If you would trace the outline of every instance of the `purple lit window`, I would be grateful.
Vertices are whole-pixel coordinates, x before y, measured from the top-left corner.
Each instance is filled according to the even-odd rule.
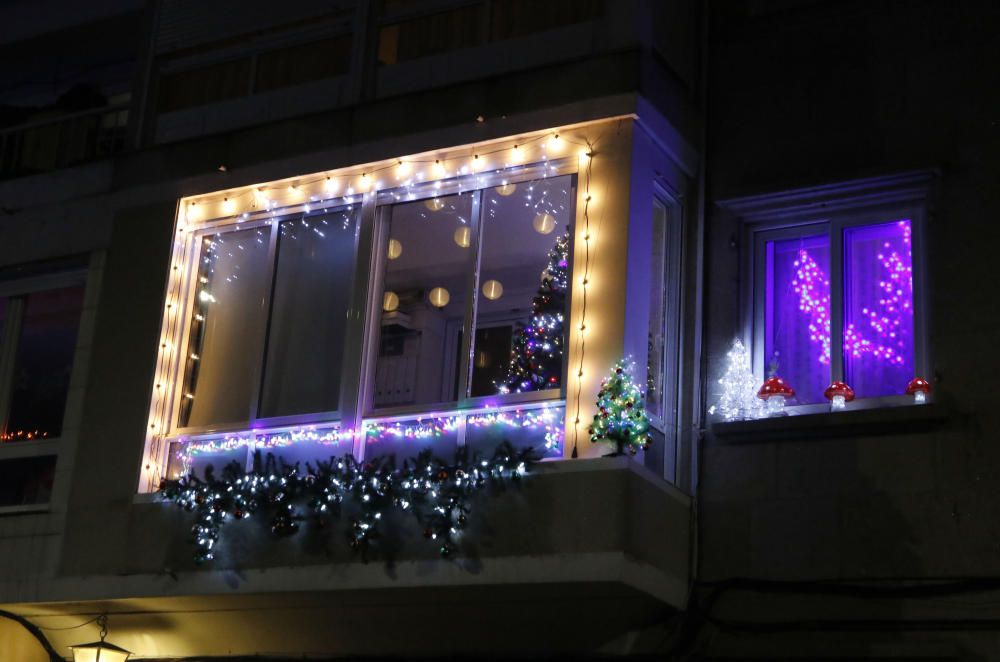
[[[764,366],[767,373],[781,376],[797,390],[797,404],[825,402],[823,391],[832,379],[845,380],[861,399],[900,394],[915,373],[913,288],[911,243],[912,225],[909,219],[869,225],[850,225],[843,229],[842,285],[831,289],[831,234],[841,232],[839,225],[823,233],[766,242],[765,247]],[[842,317],[832,318],[837,309],[843,310]],[[831,334],[831,323],[840,333]]]
[[[844,304],[843,351],[846,380],[861,398],[899,394],[914,375],[914,324],[911,243],[911,223],[908,219],[889,223],[847,228],[844,232]]]
[[[767,373],[783,377],[795,387],[797,404],[824,402],[823,390],[830,384],[830,316],[829,239],[826,234],[767,242],[766,247],[766,274],[764,360]]]

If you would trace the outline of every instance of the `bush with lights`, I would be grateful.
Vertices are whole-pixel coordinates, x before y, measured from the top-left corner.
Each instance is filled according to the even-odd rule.
[[[225,466],[217,477],[210,466],[201,479],[193,474],[161,484],[161,497],[194,514],[195,520],[191,530],[197,563],[213,560],[223,527],[230,522],[251,518],[266,521],[273,535],[280,538],[296,534],[304,521],[322,529],[333,519],[346,519],[346,539],[351,548],[367,561],[386,524],[386,515],[393,511],[410,514],[422,529],[424,538],[436,545],[441,556],[448,559],[458,551],[457,539],[468,523],[474,497],[490,488],[501,488],[522,478],[537,458],[531,449],[518,450],[505,441],[488,457],[472,456],[466,447],[459,448],[453,462],[444,461],[427,451],[397,467],[393,456],[379,457],[359,464],[350,454],[315,463],[289,465],[269,454],[255,453],[252,470],[246,471],[236,460]]]

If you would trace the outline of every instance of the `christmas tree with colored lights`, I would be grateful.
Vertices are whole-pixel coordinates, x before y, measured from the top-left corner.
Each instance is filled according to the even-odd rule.
[[[513,334],[511,355],[503,377],[496,382],[499,393],[535,391],[558,387],[562,371],[564,347],[564,315],[568,282],[568,266],[569,232],[559,237],[547,257],[547,265],[542,274],[541,284],[532,301],[532,315],[527,323],[518,323]]]
[[[597,405],[598,410],[589,429],[592,442],[613,442],[616,450],[609,455],[615,456],[627,453],[634,454],[640,449],[645,450],[649,445],[649,421],[645,411],[644,393],[632,381],[630,366],[624,361],[619,361],[615,366],[610,376],[603,380],[598,395]]]

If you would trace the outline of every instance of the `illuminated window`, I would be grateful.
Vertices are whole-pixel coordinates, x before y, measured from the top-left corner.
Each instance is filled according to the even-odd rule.
[[[569,227],[574,193],[571,175],[506,184],[393,205],[384,215],[378,356],[374,370],[373,408],[452,402],[472,398],[559,390],[564,383],[565,318],[568,293]]]
[[[350,286],[355,264],[357,209],[345,208],[301,212],[277,218],[213,228],[199,235],[197,278],[192,295],[184,364],[184,380],[179,402],[178,427],[195,429],[227,424],[245,425],[261,419],[339,411],[341,370]]]
[[[67,397],[75,354],[84,290],[82,273],[42,273],[6,282],[0,279],[0,431],[4,442],[24,441],[59,437],[62,433]]]
[[[792,227],[756,232],[756,287],[755,346],[760,352],[754,359],[765,375],[779,375],[796,390],[796,404],[826,403],[823,391],[834,380],[848,382],[859,399],[902,395],[910,379],[924,373],[919,333],[921,308],[914,287],[914,236],[919,217],[915,214],[887,212],[844,215]]]

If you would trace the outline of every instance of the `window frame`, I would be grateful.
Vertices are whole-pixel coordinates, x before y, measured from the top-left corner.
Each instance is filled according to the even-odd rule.
[[[764,267],[766,244],[770,241],[825,234],[829,241],[830,275],[830,381],[843,381],[845,372],[843,349],[844,289],[844,234],[847,229],[883,224],[905,219],[911,222],[911,257],[913,288],[914,368],[915,376],[929,377],[932,365],[928,345],[927,281],[924,235],[928,213],[927,204],[914,201],[903,201],[849,205],[826,213],[804,210],[773,214],[743,224],[744,263],[741,313],[744,338],[751,353],[751,364],[755,374],[766,377],[765,335],[766,275]],[[902,384],[899,394],[867,397],[860,393],[850,407],[857,409],[875,408],[908,404],[913,400],[904,394]],[[785,408],[794,413],[808,413],[826,411],[829,407],[824,403],[790,405]]]
[[[271,211],[266,210],[247,215],[245,220],[231,219],[203,224],[191,231],[189,240],[193,249],[184,258],[184,273],[189,274],[184,285],[183,302],[178,312],[181,319],[176,376],[172,384],[169,407],[171,424],[163,438],[169,440],[176,437],[194,438],[208,434],[245,430],[257,427],[271,429],[289,425],[325,422],[336,422],[342,419],[345,408],[343,387],[340,394],[340,404],[337,410],[270,417],[259,416],[268,336],[275,285],[275,276],[278,254],[278,237],[282,223],[295,220],[295,215],[306,211],[306,203]],[[198,265],[201,255],[201,246],[205,237],[230,232],[255,229],[269,227],[267,264],[263,276],[264,284],[263,297],[259,305],[261,316],[260,328],[254,329],[254,352],[253,385],[246,419],[195,426],[179,426],[179,420],[186,378],[185,359],[190,354],[191,328],[197,281]],[[325,213],[336,213],[349,207],[354,219],[354,247],[355,263],[352,273],[351,292],[355,291],[358,272],[360,226],[363,221],[363,205],[334,199]],[[348,361],[341,361],[342,383]],[[348,319],[345,336],[352,323]],[[346,343],[343,352],[346,357],[348,347]]]
[[[204,219],[188,224],[178,261],[182,275],[175,302],[176,312],[172,314],[179,339],[165,381],[165,428],[150,435],[159,439],[158,461],[166,468],[166,452],[173,443],[207,439],[226,433],[281,430],[303,425],[319,425],[357,429],[365,420],[401,420],[444,410],[460,415],[465,411],[492,407],[505,408],[565,400],[569,366],[564,359],[560,388],[545,391],[464,398],[436,403],[380,408],[373,408],[374,367],[378,355],[382,286],[390,215],[393,205],[459,193],[482,196],[482,190],[502,185],[570,175],[575,192],[570,197],[569,217],[575,224],[578,159],[563,157],[481,173],[470,173],[442,179],[430,179],[408,187],[387,187],[372,193],[352,193],[344,197],[259,210],[234,217]],[[329,214],[351,206],[355,221],[354,245],[355,249],[342,361],[339,410],[265,418],[252,415],[244,421],[182,427],[178,426],[185,379],[185,358],[190,353],[191,327],[202,241],[205,236],[267,226],[271,227],[262,321],[255,344],[255,387],[250,413],[258,411],[277,255],[277,237],[281,223],[304,211],[307,205],[315,209],[325,203]],[[477,257],[466,282],[472,292],[464,315],[462,355],[471,357],[471,340],[477,300],[481,241],[481,206],[474,206],[471,221],[471,245],[476,247]],[[471,359],[467,359],[460,378],[469,393]],[[354,444],[355,456],[362,457],[365,439],[361,438]],[[572,299],[574,284],[570,276],[566,295],[567,307]],[[573,267],[574,233],[570,231],[570,275]],[[166,298],[171,301],[173,289],[168,285]],[[155,394],[150,407],[157,408]]]
[[[379,191],[374,243],[375,249],[370,274],[368,320],[364,347],[363,379],[359,405],[359,418],[391,418],[443,410],[454,411],[479,408],[498,401],[504,405],[565,399],[569,368],[567,356],[563,363],[559,389],[470,397],[472,354],[480,290],[477,286],[482,257],[482,191],[508,183],[515,184],[570,175],[574,192],[577,186],[578,163],[572,158],[561,158],[520,167],[513,172],[506,171],[467,175],[450,179],[426,182],[415,188],[403,199],[399,199],[391,190]],[[457,400],[379,408],[374,407],[374,376],[378,354],[381,307],[382,280],[384,276],[389,225],[392,206],[396,203],[419,201],[454,194],[460,192],[474,194],[470,222],[470,244],[476,251],[473,267],[467,277],[466,291],[469,295],[461,328],[463,365],[457,366],[460,387],[464,385],[464,397],[461,392]],[[568,251],[568,282],[566,295],[567,307],[572,299],[574,284],[573,276],[574,234],[571,230]],[[568,217],[576,221],[576,195],[571,195]],[[464,184],[470,181],[475,185],[470,187]],[[568,341],[569,325],[567,321],[566,328]]]
[[[13,395],[13,382],[17,353],[20,344],[24,319],[25,297],[33,293],[81,285],[86,298],[87,276],[87,265],[80,267],[13,280],[9,282],[0,282],[0,298],[7,298],[7,307],[0,333],[0,432],[6,432]],[[62,430],[58,436],[12,442],[18,444],[48,441],[56,442],[64,436]],[[73,350],[75,357],[80,345],[78,321],[77,335]],[[69,398],[69,394],[63,404],[64,414]]]
[[[67,412],[78,411],[83,395],[73,386],[81,371],[86,369],[80,354],[85,354],[91,339],[93,321],[90,312],[102,262],[100,254],[95,254],[72,257],[80,262],[61,267],[53,265],[53,270],[0,282],[0,297],[8,298],[8,308],[0,330],[0,430],[5,429],[12,397],[12,379],[20,337],[20,326],[23,322],[24,303],[22,299],[17,306],[16,320],[11,314],[10,300],[37,292],[74,286],[83,287],[83,299],[74,347],[68,390],[63,407],[63,425],[59,436],[0,443],[0,462],[25,458],[55,456],[55,475],[49,500],[41,503],[0,506],[0,516],[49,513],[54,502],[62,501],[60,495],[65,488],[62,484],[60,463],[67,457],[72,457],[72,450],[66,445],[74,440],[79,420],[72,420]],[[16,328],[16,342],[4,342]]]

